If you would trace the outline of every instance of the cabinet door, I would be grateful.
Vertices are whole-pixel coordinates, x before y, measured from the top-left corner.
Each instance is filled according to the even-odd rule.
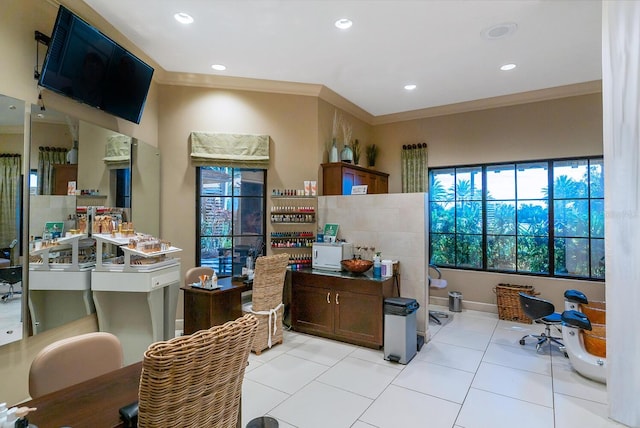
[[[334,296],[330,288],[315,287],[293,284],[292,291],[292,322],[294,329],[299,331],[314,332],[320,332],[329,334],[333,333],[333,312]]]
[[[343,184],[342,193],[344,195],[352,195],[352,186],[357,185],[369,185],[369,178],[368,174],[360,171],[345,167],[342,174],[342,186]],[[372,193],[369,190],[368,193]]]
[[[356,171],[346,168],[344,168],[342,172],[342,195],[350,195],[351,193],[352,186],[356,184],[357,180],[356,175]]]
[[[361,342],[367,342],[379,346],[383,345],[382,318],[383,302],[381,296],[371,295],[346,291],[336,291],[335,296],[335,331],[336,335]]]
[[[380,193],[378,189],[378,182],[379,178],[378,176],[374,174],[370,174],[369,177],[369,181],[368,194],[375,194]]]

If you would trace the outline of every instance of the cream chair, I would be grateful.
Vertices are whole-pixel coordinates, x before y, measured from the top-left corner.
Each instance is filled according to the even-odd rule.
[[[243,305],[243,313],[253,313],[258,319],[260,324],[251,350],[258,355],[264,350],[270,348],[274,345],[283,342],[283,318],[284,314],[283,293],[286,272],[289,260],[289,254],[283,253],[278,255],[258,257],[255,263],[254,277],[252,291],[252,302]]]
[[[215,271],[210,267],[193,267],[188,269],[184,276],[185,285],[189,285],[193,283],[200,283],[200,275],[207,275],[210,279]]]
[[[29,394],[33,399],[41,396],[107,373],[122,367],[124,360],[122,347],[118,338],[111,333],[103,332],[96,332],[75,336],[57,341],[45,347],[37,354],[30,367],[29,376]]]
[[[240,318],[193,334],[151,344],[144,354],[143,365],[139,390],[138,427],[179,427],[186,428],[195,427],[230,428],[238,426],[240,421],[242,381],[258,323],[255,316],[248,314]]]

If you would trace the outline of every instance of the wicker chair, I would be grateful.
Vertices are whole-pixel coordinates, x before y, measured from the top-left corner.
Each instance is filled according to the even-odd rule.
[[[255,336],[258,320],[253,315],[249,314],[235,320],[193,334],[151,344],[144,355],[139,391],[139,400],[138,427],[199,427],[231,428],[239,425],[240,417],[242,383],[252,342]]]
[[[283,318],[284,314],[283,293],[285,277],[289,259],[289,254],[283,253],[277,255],[260,257],[256,259],[252,292],[252,302],[243,305],[243,313],[253,313],[259,320],[258,330],[251,350],[258,355],[264,350],[270,348],[274,345],[283,342]]]

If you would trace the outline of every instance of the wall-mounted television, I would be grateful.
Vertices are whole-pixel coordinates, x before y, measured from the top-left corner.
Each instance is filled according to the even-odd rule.
[[[38,83],[42,87],[46,88],[135,123],[139,123],[148,93],[154,69],[95,28],[64,7],[60,6],[51,36],[49,45]]]

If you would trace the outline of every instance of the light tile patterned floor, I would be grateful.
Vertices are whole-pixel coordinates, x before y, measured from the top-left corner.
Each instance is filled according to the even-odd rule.
[[[430,325],[432,338],[408,365],[402,365],[384,361],[383,352],[289,331],[285,332],[285,342],[258,356],[252,354],[245,376],[242,405],[243,427],[254,417],[266,415],[277,418],[281,428],[354,428],[427,426],[431,428],[605,428],[623,426],[607,419],[606,386],[587,379],[573,371],[568,360],[554,348],[545,347],[537,353],[533,341],[524,346],[519,345],[519,339],[525,334],[542,332],[542,327],[498,320],[497,315],[473,311],[464,311],[442,326]]]

